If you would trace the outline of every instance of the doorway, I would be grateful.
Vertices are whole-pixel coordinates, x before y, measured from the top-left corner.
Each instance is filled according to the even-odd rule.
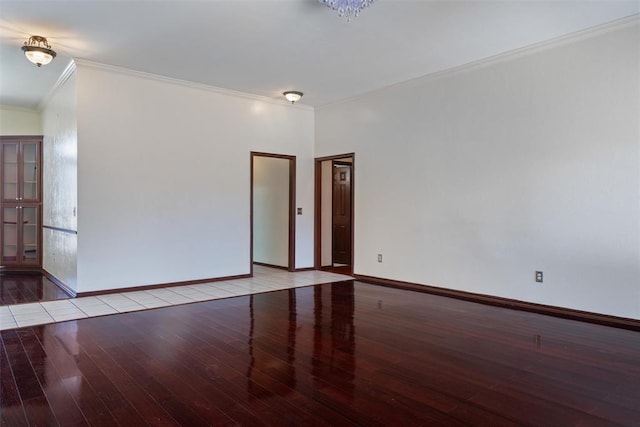
[[[331,247],[332,251],[332,267],[338,267],[347,266],[351,265],[351,185],[352,165],[350,161],[340,160],[332,160],[332,243]]]
[[[315,250],[314,265],[316,269],[328,270],[345,274],[352,274],[354,257],[353,246],[354,226],[354,193],[353,189],[354,177],[355,157],[354,153],[318,158],[315,161]]]
[[[295,192],[296,160],[295,156],[267,153],[251,152],[251,177],[250,204],[251,216],[250,249],[251,275],[253,275],[253,264],[295,271]]]

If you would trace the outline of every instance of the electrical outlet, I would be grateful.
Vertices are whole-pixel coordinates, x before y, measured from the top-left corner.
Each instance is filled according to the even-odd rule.
[[[302,208],[300,207],[298,208],[297,209],[297,215],[302,215]]]
[[[378,262],[381,263],[382,263],[382,254],[378,254]]]
[[[543,272],[541,271],[536,271],[535,274],[535,281],[539,283],[543,283]]]

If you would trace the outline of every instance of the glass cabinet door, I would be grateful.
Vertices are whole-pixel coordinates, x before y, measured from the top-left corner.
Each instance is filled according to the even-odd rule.
[[[18,231],[19,211],[19,207],[6,207],[2,209],[2,257],[3,263],[7,262],[14,263],[18,260]]]
[[[2,146],[2,169],[3,177],[2,200],[9,202],[15,202],[19,201],[18,172],[18,163],[19,143],[4,143]]]
[[[21,207],[18,211],[22,214],[21,223],[22,230],[21,237],[22,249],[20,253],[20,259],[21,263],[38,263],[39,257],[38,251],[39,245],[39,228],[38,207]]]
[[[42,210],[40,197],[41,191],[41,139],[34,137],[0,137],[0,217],[0,266],[9,268],[20,267],[36,267],[40,265],[41,257],[41,220]]]
[[[39,155],[37,143],[33,142],[34,143],[22,143],[22,182],[20,194],[18,196],[22,202],[38,201],[39,184],[38,155]]]

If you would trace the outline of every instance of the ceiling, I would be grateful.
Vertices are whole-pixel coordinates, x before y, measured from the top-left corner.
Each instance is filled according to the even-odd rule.
[[[601,1],[483,0],[460,1],[378,0],[349,23],[316,0],[156,0],[12,1],[0,0],[0,104],[35,109],[49,92],[72,57],[278,99],[284,90],[299,90],[305,93],[300,103],[318,107],[383,87],[572,33],[640,13],[640,1],[608,0]],[[46,36],[58,55],[51,64],[38,68],[25,59],[20,48],[29,35]]]

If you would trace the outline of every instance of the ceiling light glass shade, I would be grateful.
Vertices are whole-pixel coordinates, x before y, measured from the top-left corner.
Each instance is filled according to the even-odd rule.
[[[291,102],[292,104],[300,100],[303,95],[303,93],[302,92],[294,91],[287,91],[283,93],[283,94],[287,100]]]
[[[29,61],[40,67],[49,63],[55,58],[56,54],[51,48],[45,37],[37,36],[33,36],[22,46],[22,50]]]
[[[340,17],[345,17],[347,21],[350,21],[353,17],[357,17],[361,10],[372,4],[376,0],[317,0],[321,3],[337,11]]]

